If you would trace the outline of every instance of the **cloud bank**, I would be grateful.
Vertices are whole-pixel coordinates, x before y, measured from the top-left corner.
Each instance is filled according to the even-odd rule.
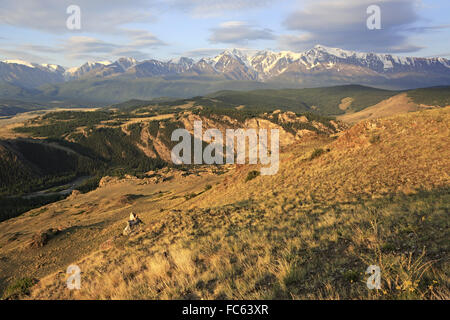
[[[407,41],[411,33],[410,29],[414,23],[419,21],[417,10],[420,1],[415,0],[320,0],[308,1],[303,9],[292,13],[284,20],[284,27],[296,33],[280,36],[280,46],[298,50],[308,49],[317,44],[332,46],[364,51],[395,52],[413,52],[422,48]],[[368,17],[367,8],[371,5],[378,5],[381,10],[381,30],[368,30],[366,23]]]
[[[222,23],[219,27],[211,29],[212,33],[209,39],[210,43],[218,43],[241,44],[245,44],[250,41],[259,40],[270,40],[274,39],[274,36],[272,30],[265,28],[258,28],[241,21],[230,21]]]

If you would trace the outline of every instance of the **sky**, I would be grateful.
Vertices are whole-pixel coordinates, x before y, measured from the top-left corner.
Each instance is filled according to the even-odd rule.
[[[136,0],[132,1],[116,0],[0,0],[0,60],[19,59],[39,63],[59,64],[66,67],[77,66],[87,61],[115,60],[120,57],[132,57],[138,60],[153,59],[166,60],[181,56],[186,56],[196,59],[217,54],[228,48],[302,52],[318,44],[350,50],[368,52],[389,53],[403,56],[440,57],[450,58],[450,1],[446,0]],[[369,30],[367,20],[373,15],[366,10],[371,4],[380,7],[380,29]],[[68,28],[67,21],[74,23],[74,11],[68,11],[69,7],[75,5],[80,9],[80,28]]]

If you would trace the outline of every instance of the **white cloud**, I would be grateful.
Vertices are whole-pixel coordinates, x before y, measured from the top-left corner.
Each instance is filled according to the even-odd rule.
[[[192,50],[186,51],[180,54],[176,54],[176,55],[194,58],[200,58],[209,57],[217,55],[226,50],[223,48],[198,48]]]
[[[0,24],[3,24],[55,33],[63,33],[74,32],[66,28],[66,21],[69,16],[66,12],[68,6],[74,4],[79,6],[81,10],[81,31],[95,33],[111,33],[128,23],[135,22],[149,22],[153,21],[157,15],[159,1],[155,0],[151,0],[147,1],[143,0],[127,1],[117,0],[78,0],[74,1],[62,0],[32,0],[10,1],[2,0],[0,4]]]
[[[108,59],[112,59],[124,56],[129,56],[138,59],[147,59],[149,56],[148,49],[153,49],[166,44],[149,32],[142,30],[122,30],[129,35],[131,39],[129,43],[123,44],[119,44],[107,42],[92,37],[80,36],[74,36],[69,38],[62,46],[64,54],[71,60],[78,60],[87,59],[91,60]]]
[[[320,44],[364,51],[397,52],[418,51],[421,47],[409,43],[409,28],[420,19],[416,11],[419,0],[317,0],[313,1],[309,0],[303,9],[289,15],[284,24],[287,29],[298,32],[294,34],[280,36],[280,47],[298,50],[310,48],[316,44]],[[368,15],[366,11],[369,5],[378,5],[381,10],[381,30],[369,30],[366,25]]]
[[[152,33],[145,30],[139,30],[123,29],[123,32],[128,35],[131,39],[132,41],[129,46],[136,48],[144,48],[164,46],[167,45],[166,43],[161,40],[156,36]]]
[[[220,43],[243,44],[250,42],[248,41],[261,40],[270,40],[275,39],[272,30],[268,29],[264,29],[253,26],[241,21],[229,21],[222,23],[219,27],[211,29],[212,33],[209,39],[211,43]]]

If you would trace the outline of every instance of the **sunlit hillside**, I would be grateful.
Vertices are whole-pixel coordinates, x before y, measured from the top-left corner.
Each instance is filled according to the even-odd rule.
[[[0,266],[24,264],[21,274],[28,274],[29,278],[7,289],[4,294],[14,297],[41,299],[109,299],[113,298],[140,299],[314,299],[449,299],[448,239],[450,132],[450,107],[397,115],[389,118],[364,121],[337,135],[321,135],[304,138],[291,144],[281,155],[280,172],[273,176],[259,176],[253,172],[259,168],[248,165],[193,169],[189,174],[163,169],[152,178],[132,178],[105,180],[97,190],[68,198],[1,223]],[[66,268],[70,262],[78,265],[82,272],[82,290],[69,291],[66,287]],[[381,266],[382,290],[367,290],[365,271],[369,265]],[[145,223],[128,236],[121,235],[130,210],[136,212]],[[43,246],[32,247],[33,233],[50,228],[56,229]],[[18,280],[18,274],[10,270],[10,285]],[[25,222],[35,226],[33,230],[20,229]]]

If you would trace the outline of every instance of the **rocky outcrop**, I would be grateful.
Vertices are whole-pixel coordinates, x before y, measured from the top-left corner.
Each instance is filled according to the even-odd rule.
[[[135,214],[133,213],[131,213],[129,219],[125,228],[122,233],[125,236],[127,236],[131,234],[138,226],[143,224],[142,220]]]

